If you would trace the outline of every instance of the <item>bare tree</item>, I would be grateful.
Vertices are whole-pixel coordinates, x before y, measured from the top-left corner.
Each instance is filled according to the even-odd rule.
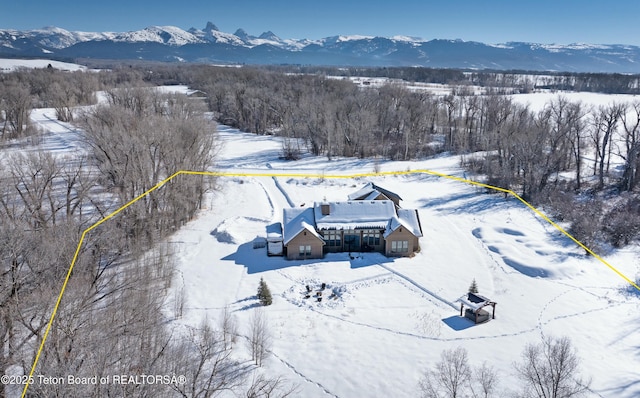
[[[441,101],[445,112],[447,133],[445,137],[445,150],[455,150],[459,144],[457,141],[458,137],[458,124],[457,117],[459,113],[461,99],[452,94],[443,97]]]
[[[77,84],[76,79],[71,79],[71,76],[60,76],[56,78],[52,76],[53,81],[47,89],[46,98],[47,96],[47,105],[55,109],[57,119],[63,122],[72,122],[74,117],[73,108],[79,104],[82,96],[80,91],[81,87]]]
[[[198,330],[190,330],[185,337],[180,338],[180,342],[170,350],[171,354],[170,365],[175,374],[182,374],[186,376],[187,384],[172,387],[183,397],[211,397],[223,391],[233,391],[239,388],[245,383],[249,369],[233,358],[233,352],[232,347],[226,345],[223,338],[224,332],[214,330],[205,319]]]
[[[621,114],[621,118],[624,131],[624,154],[619,154],[625,160],[623,175],[621,185],[623,190],[632,191],[640,178],[640,101],[633,101]]]
[[[580,377],[579,368],[580,361],[568,337],[555,338],[547,337],[539,344],[529,344],[522,353],[522,362],[513,364],[523,384],[523,393],[525,397],[548,398],[564,398],[579,397],[588,391],[589,382]]]
[[[235,317],[230,310],[228,306],[225,306],[221,319],[220,324],[220,328],[222,332],[222,338],[226,348],[227,347],[230,348],[236,343],[238,335],[238,328],[237,321]]]
[[[124,205],[179,170],[207,170],[211,164],[216,152],[214,126],[205,116],[202,109],[182,95],[165,95],[149,90],[135,89],[109,92],[109,98],[112,105],[95,107],[84,118],[85,137],[91,149],[105,187],[118,197],[120,204]],[[124,211],[128,216],[123,221],[122,227],[128,229],[132,238],[150,241],[174,231],[188,221],[202,205],[202,197],[206,188],[203,177],[179,176],[152,195],[146,196]]]
[[[261,373],[253,377],[252,382],[246,394],[246,398],[284,398],[292,396],[298,392],[297,385],[287,385],[286,380],[281,377],[271,378],[272,379],[266,377]]]
[[[32,99],[31,94],[28,88],[16,82],[9,82],[0,85],[0,113],[4,113],[4,123],[1,130],[3,138],[8,137],[18,137],[23,135],[29,123],[29,118],[32,107]]]
[[[440,360],[436,365],[434,370],[427,371],[419,383],[423,398],[442,398],[446,397],[455,398],[463,397],[467,394],[472,373],[471,369],[468,363],[468,357],[466,349],[459,347],[454,350],[446,350],[442,351]]]
[[[613,103],[607,106],[602,106],[596,109],[591,112],[592,126],[592,132],[591,136],[594,143],[594,149],[595,149],[598,180],[598,188],[602,189],[604,185],[605,168],[608,174],[611,155],[613,135],[617,129],[619,121],[622,115],[624,108],[623,104]],[[596,173],[596,169],[594,169],[594,174]]]
[[[261,308],[255,308],[250,323],[250,333],[248,343],[252,358],[256,366],[262,366],[264,361],[267,357],[271,346],[271,336],[268,325],[268,320],[265,311]]]
[[[489,398],[498,395],[498,380],[497,373],[493,367],[484,362],[480,367],[473,369],[471,378],[470,389],[474,398]]]
[[[581,160],[582,156],[584,129],[582,120],[583,116],[582,106],[580,102],[572,102],[563,96],[560,96],[550,101],[546,106],[550,120],[550,135],[554,141],[550,143],[552,148],[562,145],[562,150],[567,150],[568,154],[562,154],[562,160],[566,163],[563,165],[558,165],[558,170],[570,167],[570,160],[573,159],[573,164],[576,169],[576,180],[577,190],[580,186],[582,164]]]

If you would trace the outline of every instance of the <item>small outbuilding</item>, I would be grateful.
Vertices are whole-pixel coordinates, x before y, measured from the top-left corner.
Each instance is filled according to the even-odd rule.
[[[277,222],[267,226],[267,254],[270,256],[279,256],[283,255],[283,246],[282,223]]]
[[[460,316],[463,316],[473,321],[477,324],[486,322],[491,319],[495,319],[495,307],[497,303],[492,301],[488,298],[476,293],[469,293],[456,301],[461,303],[460,310]],[[492,309],[492,314],[491,314],[483,308],[491,305]]]

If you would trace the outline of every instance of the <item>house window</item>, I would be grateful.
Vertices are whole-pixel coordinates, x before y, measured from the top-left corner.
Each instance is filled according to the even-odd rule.
[[[362,239],[363,245],[373,246],[377,246],[380,245],[380,231],[378,230],[363,230],[362,235]]]
[[[361,236],[359,230],[347,229],[349,230],[344,230],[344,239],[345,249],[352,250],[359,250],[361,245],[360,240]]]
[[[323,237],[326,243],[329,247],[340,247],[342,244],[341,240],[342,240],[341,232],[336,230],[329,230],[323,232]]]
[[[310,255],[311,255],[311,246],[309,245],[300,245],[299,248],[299,253],[301,256]]]
[[[391,252],[394,253],[407,253],[408,251],[408,241],[404,240],[406,241],[392,241],[391,244]]]

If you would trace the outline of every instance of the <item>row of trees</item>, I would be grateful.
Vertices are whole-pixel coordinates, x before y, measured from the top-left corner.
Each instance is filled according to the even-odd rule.
[[[216,152],[215,125],[205,117],[199,102],[195,102],[183,95],[165,94],[141,88],[121,88],[106,91],[107,103],[93,108],[84,114],[81,121],[86,142],[91,150],[95,164],[100,172],[102,186],[118,197],[118,203],[125,204],[179,170],[206,170],[211,166]],[[152,195],[146,196],[125,210],[120,226],[133,236],[144,237],[151,242],[177,229],[190,219],[201,206],[203,195],[212,180],[197,176],[178,176]]]
[[[34,129],[29,118],[31,111],[35,108],[54,108],[59,121],[72,122],[75,114],[74,109],[78,107],[95,104],[97,100],[97,92],[101,90],[108,90],[115,87],[132,86],[138,87],[149,86],[142,80],[148,71],[136,69],[129,69],[119,67],[113,70],[94,71],[90,72],[78,71],[70,72],[49,67],[41,69],[19,69],[13,72],[0,74],[0,139],[11,139],[37,133]]]
[[[506,391],[500,387],[498,372],[484,361],[480,367],[472,367],[469,363],[467,350],[461,347],[451,350],[444,350],[434,368],[427,370],[420,381],[419,387],[423,398],[459,398],[468,397],[481,398],[502,397],[510,395],[529,398],[569,398],[583,396],[589,392],[590,381],[583,379],[580,373],[580,361],[570,339],[566,337],[557,338],[545,337],[540,344],[528,344],[522,352],[521,361],[514,363],[515,374],[520,382],[520,389],[515,391]]]
[[[29,116],[33,108],[54,108],[59,120],[68,122],[73,120],[73,108],[82,105],[94,104],[96,100],[95,93],[101,87],[99,75],[81,72],[64,72],[51,68],[46,69],[24,70],[0,75],[0,121],[2,125],[0,132],[0,139],[16,138],[35,133],[31,127]]]
[[[167,94],[132,86],[142,81],[137,73],[65,73],[47,70],[2,75],[1,81],[6,139],[27,134],[29,112],[33,106],[54,106],[58,119],[79,124],[88,151],[59,156],[30,147],[24,140],[13,154],[2,157],[0,172],[0,367],[3,374],[29,374],[58,295],[83,231],[175,172],[183,169],[206,170],[214,163],[217,145],[214,125],[201,103],[178,94]],[[214,186],[212,181],[193,176],[178,177],[93,229],[86,235],[35,372],[52,377],[98,377],[117,374],[138,375],[185,375],[185,383],[134,385],[101,384],[79,385],[32,383],[28,391],[35,396],[147,396],[160,397],[189,396],[209,397],[226,390],[252,397],[288,396],[295,390],[281,378],[270,378],[243,359],[236,340],[240,335],[234,318],[227,310],[218,321],[205,321],[195,329],[170,325],[165,311],[175,273],[175,258],[163,238],[184,224],[201,206],[204,193]],[[6,106],[12,101],[6,90],[14,89],[24,94],[24,121],[15,120]],[[66,91],[61,86],[78,88],[71,101],[54,105],[49,95]],[[268,352],[264,320],[255,360],[261,365]],[[81,110],[79,104],[93,102],[96,87],[107,88],[104,103]],[[16,393],[11,386],[0,385],[0,396]],[[97,83],[84,87],[81,81]],[[38,92],[38,81],[45,87]],[[11,126],[22,126],[22,132]]]
[[[486,176],[488,183],[513,190],[532,203],[547,206],[557,218],[573,223],[572,233],[591,247],[597,247],[597,241],[607,241],[615,245],[623,245],[636,238],[638,233],[633,223],[640,218],[640,213],[634,210],[621,226],[610,225],[614,215],[626,209],[637,209],[635,192],[640,178],[640,101],[626,103],[614,102],[599,106],[588,106],[559,95],[537,111],[516,102],[512,96],[486,93],[481,95],[464,86],[455,87],[449,95],[435,95],[396,83],[375,87],[360,87],[347,80],[300,74],[286,75],[269,69],[193,67],[182,75],[184,79],[207,94],[210,109],[221,122],[258,134],[276,134],[283,137],[283,157],[295,160],[304,150],[331,159],[336,156],[376,157],[405,160],[431,155],[444,151],[460,154],[465,168]],[[175,74],[161,71],[153,75],[153,79],[176,79]],[[617,192],[627,192],[626,199],[608,198],[612,188]],[[600,206],[605,199],[610,206]],[[621,168],[611,166],[621,163]],[[586,214],[598,215],[590,218]]]
[[[463,154],[464,167],[487,176],[489,183],[514,190],[536,205],[548,205],[556,217],[573,223],[576,236],[590,244],[603,240],[622,246],[638,235],[632,221],[640,218],[635,205],[638,199],[634,192],[640,178],[640,102],[618,103],[592,107],[558,96],[539,111],[516,103],[513,97],[488,93],[479,96],[468,86],[458,86],[448,95],[433,95],[424,91],[413,91],[401,84],[359,87],[349,81],[299,73],[284,73],[280,68],[220,68],[205,66],[156,66],[117,68],[111,72],[89,73],[64,73],[49,69],[0,75],[3,138],[15,137],[33,132],[28,117],[31,106],[54,106],[61,121],[74,118],[73,105],[91,103],[95,97],[93,89],[165,83],[186,83],[203,92],[218,121],[258,134],[277,134],[283,136],[283,156],[294,160],[305,150],[332,159],[336,156],[375,157],[407,160],[446,151]],[[157,108],[162,98],[150,99],[150,104],[137,104],[134,89],[121,89],[119,95],[107,94],[121,125],[131,130],[131,119],[144,108],[160,114],[166,111]],[[329,69],[325,73],[401,74],[421,79],[450,80],[456,76],[447,77],[432,70],[412,71],[391,69],[338,71]],[[484,79],[486,85],[518,84],[527,74],[456,74],[457,78]],[[545,84],[561,78],[572,84],[587,78],[601,83],[603,76],[580,75],[571,77],[549,76]],[[626,209],[634,210],[622,227],[605,224]],[[611,187],[630,194],[615,200],[603,196]],[[114,186],[123,184],[114,173],[106,171]],[[139,215],[151,212],[154,204],[148,203]],[[94,134],[93,146],[106,146],[96,140],[99,135]],[[157,162],[157,154],[149,153],[149,162]],[[584,214],[594,215],[597,222],[586,220]],[[96,132],[106,126],[86,126]],[[124,137],[120,142],[128,142],[132,137]],[[148,188],[153,179],[142,185]],[[622,162],[622,168],[611,167]],[[191,122],[189,129],[198,130]],[[613,204],[602,206],[603,200]],[[101,161],[103,169],[109,163]]]
[[[196,69],[191,76],[193,84],[208,93],[209,106],[221,122],[258,134],[272,133],[284,136],[286,152],[296,152],[301,139],[313,154],[324,154],[330,159],[335,156],[381,157],[406,160],[443,151],[458,153],[490,151],[481,170],[494,182],[505,188],[517,188],[526,199],[534,200],[562,171],[575,170],[574,187],[580,190],[587,166],[598,176],[598,188],[602,189],[610,172],[612,157],[623,158],[625,165],[620,185],[626,191],[634,190],[638,179],[638,136],[640,132],[640,102],[628,104],[618,103],[592,108],[559,96],[538,112],[513,101],[512,97],[500,95],[477,95],[468,89],[459,89],[452,95],[436,96],[424,91],[410,91],[406,86],[395,84],[363,89],[348,81],[308,75],[285,75],[257,69]],[[586,164],[587,157],[594,164]]]
[[[475,85],[506,93],[521,92],[529,92],[536,89],[567,90],[619,94],[640,94],[640,75],[635,75],[611,73],[589,73],[547,72],[518,70],[512,71],[471,70],[467,71],[460,70],[418,67],[351,67],[347,68],[310,66],[289,66],[271,66],[266,68],[270,70],[288,73],[297,73],[321,75],[367,77],[398,79],[413,82],[446,84],[451,86],[462,85]]]

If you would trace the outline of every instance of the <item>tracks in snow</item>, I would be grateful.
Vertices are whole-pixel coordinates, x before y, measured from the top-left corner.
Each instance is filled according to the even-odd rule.
[[[299,371],[291,364],[276,354],[272,351],[269,352],[278,360],[286,366],[293,372],[307,382],[316,386],[320,389],[327,395],[337,398],[340,397],[331,392],[325,387],[322,384],[311,379]]]
[[[86,153],[86,149],[79,144],[81,140],[79,130],[73,127],[59,121],[45,112],[42,112],[39,118],[33,121],[48,132],[42,138],[42,142],[39,146],[46,150],[54,153],[69,154],[73,154],[79,152]]]
[[[373,325],[345,318],[341,316],[325,312],[311,306],[305,308],[323,316],[353,325],[386,333],[423,340],[444,342],[488,340],[510,337],[533,333],[537,331],[544,336],[543,327],[555,321],[587,314],[600,311],[604,311],[611,308],[611,303],[602,307],[579,312],[555,316],[546,320],[542,320],[550,305],[565,295],[576,290],[584,290],[582,289],[573,287],[559,294],[548,302],[541,308],[536,325],[534,327],[517,331],[492,335],[488,335],[467,337],[458,337],[446,338],[426,336],[420,334],[396,330],[386,327]],[[416,288],[420,291],[425,293],[448,307],[458,310],[458,307],[453,303],[421,285],[414,280],[384,264],[376,264],[389,272],[340,283],[344,285],[370,281],[384,277],[392,276],[400,280],[408,283],[412,288]],[[295,283],[303,283],[282,272],[278,272],[284,277]],[[617,302],[612,305],[618,305],[629,304],[624,302]]]
[[[380,263],[378,265],[396,276],[408,282],[420,290],[426,293],[432,297],[449,306],[457,310],[458,307],[453,303],[445,299],[434,292],[424,287],[418,283],[414,280],[399,272],[394,270],[390,267]]]
[[[320,383],[313,380],[308,377],[304,374],[300,372],[297,368],[287,361],[282,358],[270,349],[266,351],[287,367],[294,373],[305,381],[316,386],[325,394],[335,398],[339,398],[339,396],[333,393]],[[244,339],[248,342],[251,341],[249,337],[243,334],[239,333],[235,335]]]

